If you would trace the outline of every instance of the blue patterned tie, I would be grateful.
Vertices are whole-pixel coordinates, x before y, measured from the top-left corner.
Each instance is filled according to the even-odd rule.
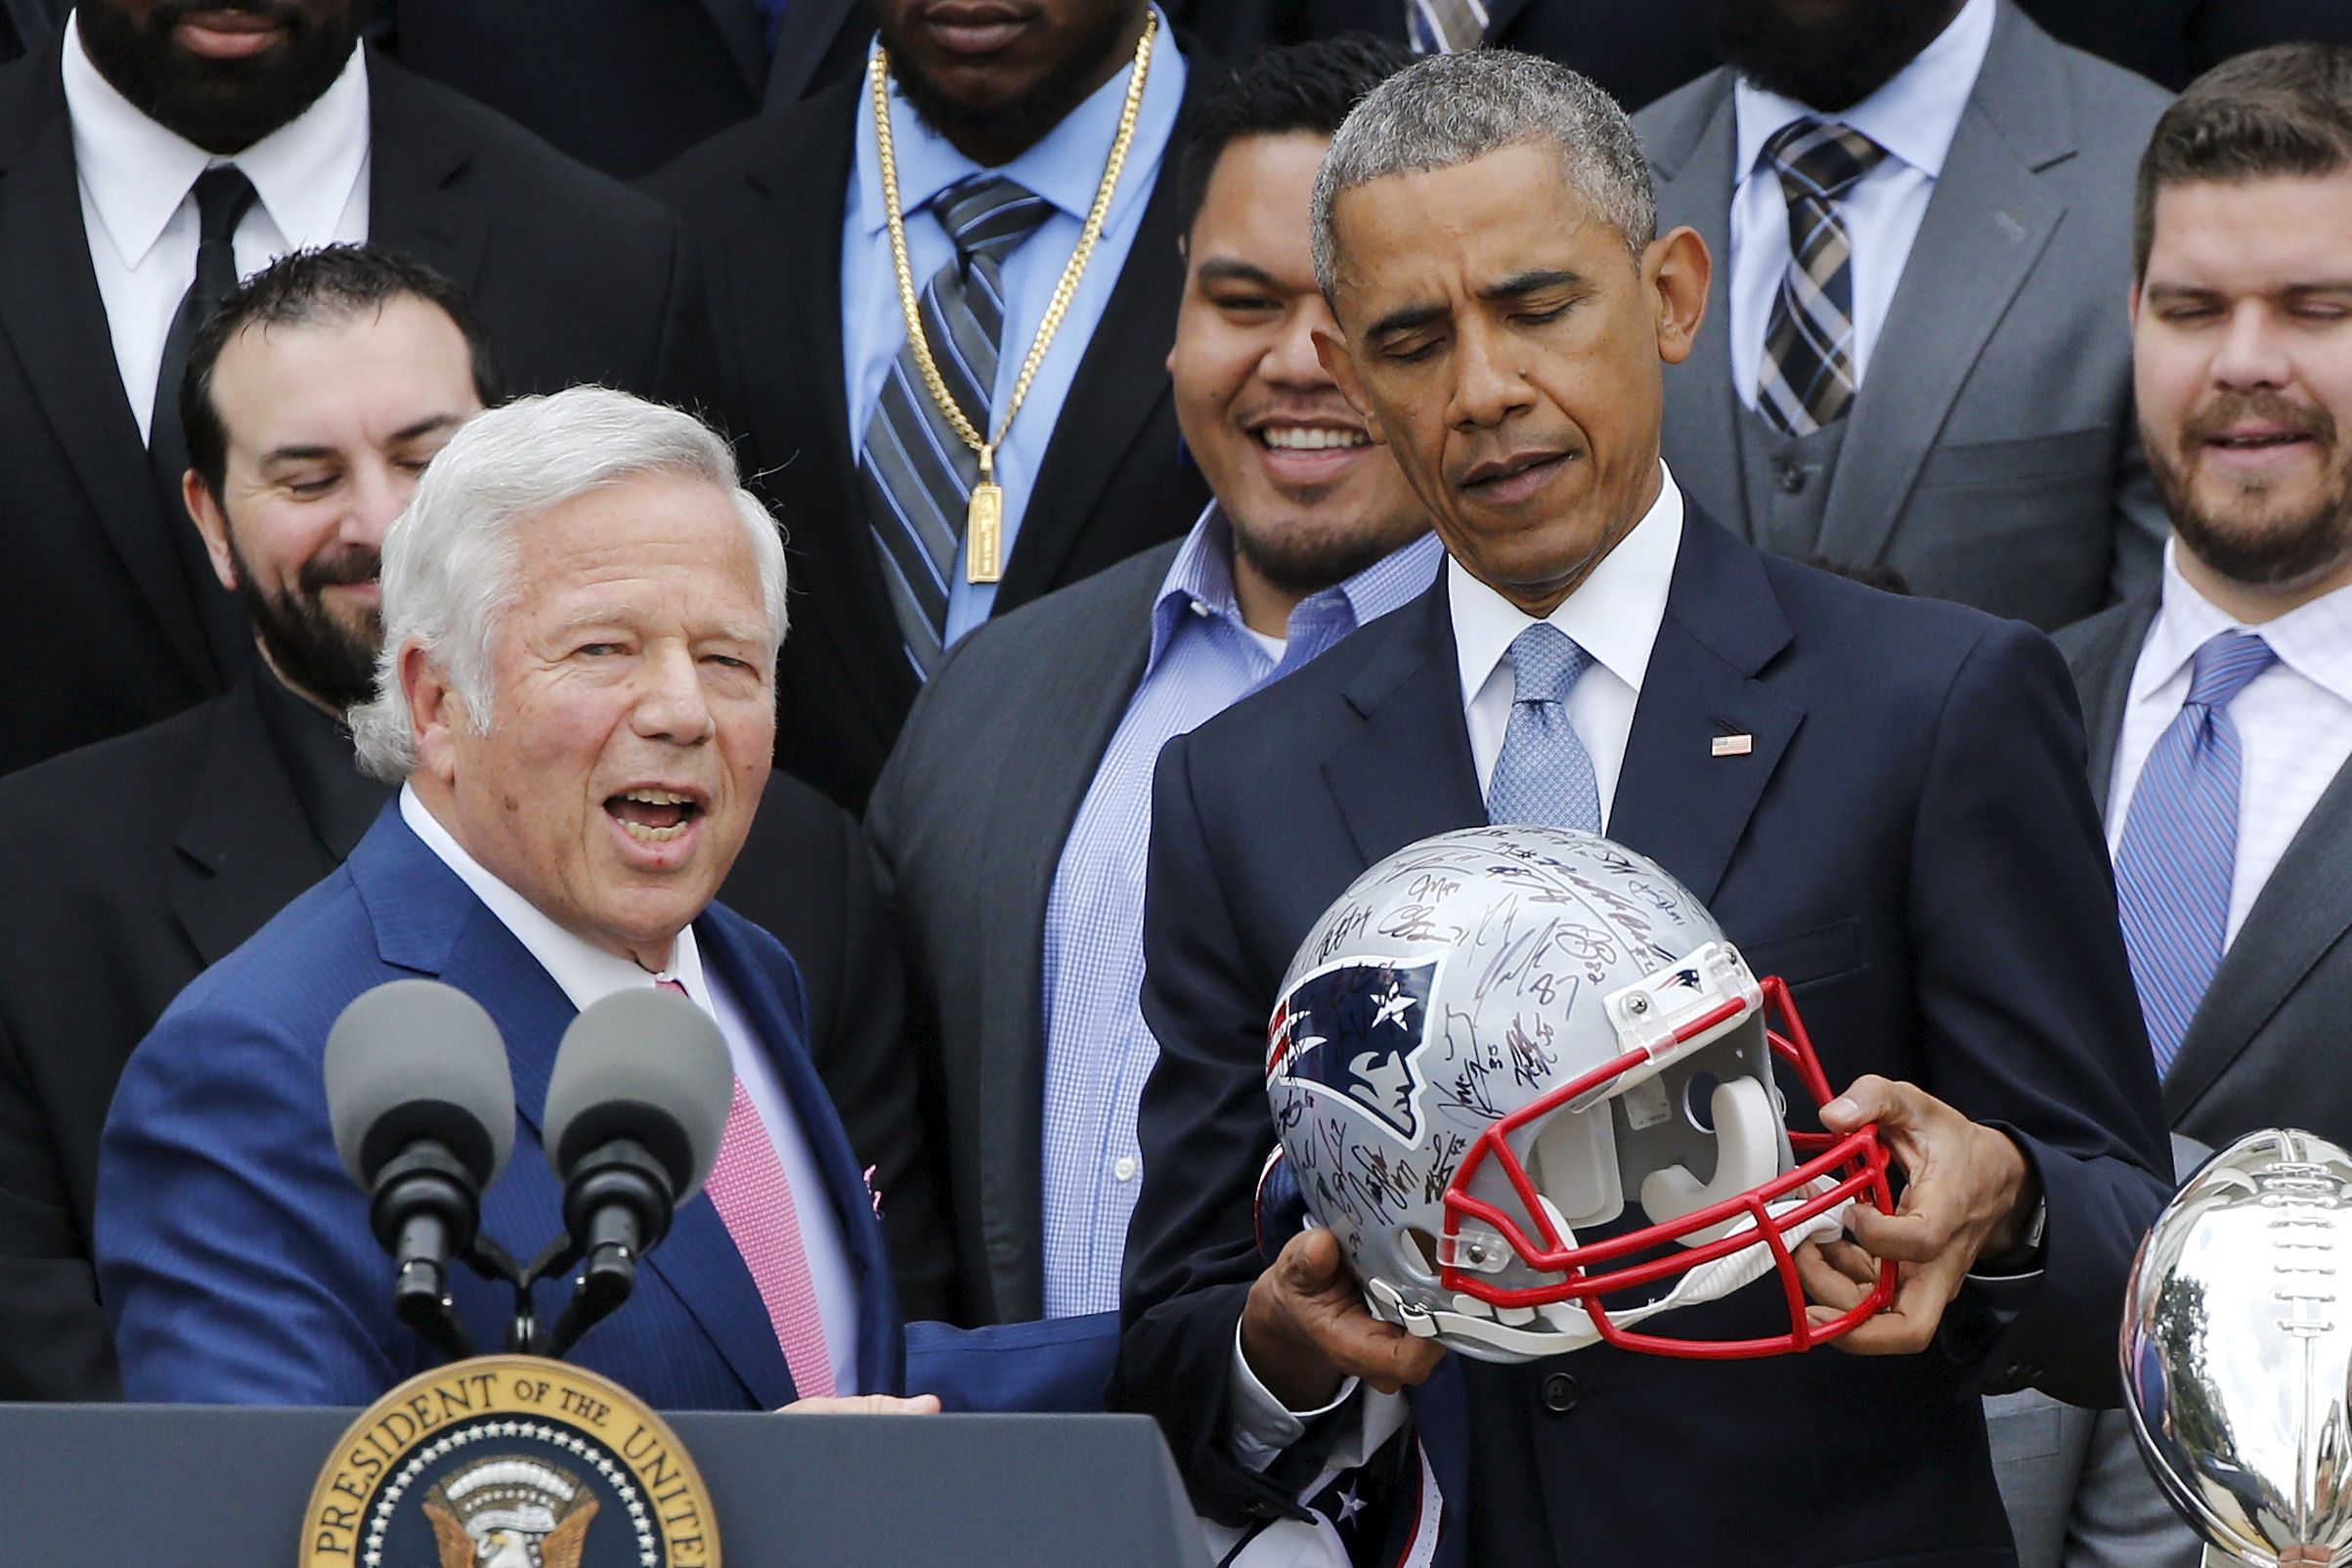
[[[2194,654],[2190,689],[2179,715],[2151,751],[2131,799],[2115,860],[2121,923],[2159,1077],[2167,1071],[2222,958],[2234,873],[2243,750],[2227,705],[2277,657],[2264,639],[2253,633],[2230,631],[2209,638]]]
[[[911,346],[902,345],[886,377],[860,448],[860,474],[888,591],[917,678],[928,678],[942,655],[950,595],[958,572],[970,496],[978,478],[978,460],[931,397]],[[973,426],[987,433],[1003,326],[1002,261],[1053,211],[1048,201],[1001,175],[983,173],[957,182],[935,198],[932,208],[957,249],[925,285],[919,300],[920,318],[941,378]]]
[[[1600,832],[1601,816],[1593,765],[1568,716],[1565,699],[1593,661],[1589,653],[1549,623],[1539,623],[1522,632],[1509,646],[1514,679],[1513,705],[1487,794],[1490,823],[1526,823]]]

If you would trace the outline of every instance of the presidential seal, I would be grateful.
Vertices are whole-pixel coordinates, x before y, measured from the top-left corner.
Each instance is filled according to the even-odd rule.
[[[720,1561],[716,1518],[702,1478],[669,1427],[636,1398],[608,1379],[579,1368],[534,1357],[506,1355],[461,1361],[410,1379],[366,1411],[340,1439],[313,1490],[304,1520],[300,1568],[717,1568]]]

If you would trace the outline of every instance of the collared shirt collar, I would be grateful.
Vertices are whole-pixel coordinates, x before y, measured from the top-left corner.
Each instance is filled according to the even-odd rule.
[[[1801,117],[1818,117],[1842,123],[1861,132],[1903,162],[1933,178],[1938,177],[1990,44],[1996,14],[1995,0],[1968,0],[1956,17],[1921,53],[1865,99],[1839,114],[1825,114],[1794,100],[1758,88],[1741,77],[1734,90],[1739,185],[1757,168],[1765,144],[1784,126]]]
[[[2129,701],[2141,703],[2177,676],[2203,643],[2225,631],[2247,631],[2263,636],[2280,662],[2342,701],[2352,704],[2352,587],[2338,588],[2260,625],[2243,624],[2200,593],[2178,569],[2178,538],[2167,542],[2163,561],[2159,608],[2135,668]]]
[[[1038,142],[995,170],[1082,223],[1090,210],[1102,180],[1107,152],[1114,139],[1133,66],[1130,63],[1095,91]],[[893,142],[902,214],[910,219],[951,185],[983,169],[920,118],[893,81],[891,96]],[[1165,14],[1161,14],[1134,142],[1139,146],[1160,146],[1175,121],[1184,71],[1171,67],[1178,51]],[[858,99],[855,174],[856,226],[870,238],[887,227],[873,119],[870,79]],[[1130,157],[1106,217],[1106,228],[1150,194],[1149,163]]]
[[[662,980],[676,980],[705,1012],[714,1012],[715,1002],[706,980],[693,928],[681,929],[674,943],[671,966],[660,974],[649,973],[630,959],[604,950],[562,927],[475,860],[422,803],[412,786],[403,785],[399,800],[403,819],[424,844],[472,891],[581,1010],[621,990],[649,986]]]
[[[1672,476],[1661,463],[1662,489],[1652,508],[1546,619],[1638,695],[1665,612],[1682,531],[1685,504]],[[1508,654],[1512,641],[1536,620],[1455,562],[1448,563],[1462,702],[1466,708]]]
[[[303,113],[231,158],[217,158],[145,115],[101,75],[82,48],[76,17],[68,16],[62,67],[77,170],[109,240],[126,266],[135,267],[152,250],[200,174],[215,162],[233,162],[246,174],[272,222],[294,249],[329,243],[348,197],[370,160],[370,102],[364,48],[356,48],[337,78]]]
[[[1230,522],[1213,500],[1189,533],[1170,565],[1154,603],[1151,651],[1146,670],[1148,677],[1188,617],[1218,618],[1244,629],[1233,581],[1233,543]],[[1424,534],[1336,586],[1307,596],[1293,611],[1288,628],[1293,641],[1305,625],[1336,618],[1344,623],[1343,633],[1403,605],[1430,585],[1443,547],[1432,534]]]

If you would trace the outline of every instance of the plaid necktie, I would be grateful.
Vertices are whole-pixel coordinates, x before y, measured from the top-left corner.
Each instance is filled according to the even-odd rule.
[[[1765,144],[1764,156],[1777,173],[1788,207],[1790,259],[1770,309],[1759,380],[1758,410],[1784,435],[1805,436],[1835,422],[1847,410],[1859,383],[1854,363],[1850,236],[1838,209],[1845,196],[1887,154],[1875,142],[1851,128],[1808,118],[1786,125]]]
[[[751,1274],[782,1350],[799,1398],[829,1396],[835,1392],[832,1365],[791,1187],[763,1124],[739,1075],[736,1079],[719,1152],[704,1187]],[[655,982],[662,988],[688,995],[682,983],[672,978]]]
[[[936,406],[909,344],[895,356],[866,429],[860,455],[860,476],[888,589],[908,659],[919,680],[927,678],[942,656],[950,591],[959,564],[971,493],[978,480],[978,459]],[[934,210],[957,251],[925,284],[919,300],[920,319],[936,364],[952,396],[975,427],[987,435],[1004,316],[1002,262],[1052,211],[1051,203],[1000,175],[982,173],[959,181],[935,199]]]
[[[2277,657],[2261,636],[2233,631],[2213,635],[2194,654],[2190,689],[2178,716],[2152,749],[2134,789],[2114,861],[2122,927],[2159,1077],[2167,1071],[2223,956],[2235,865],[2243,753],[2227,705]]]
[[[1513,705],[1488,790],[1489,822],[1534,824],[1600,832],[1602,822],[1592,761],[1569,719],[1565,705],[1568,694],[1593,661],[1584,648],[1546,622],[1523,630],[1510,646],[1514,684]]]
[[[1489,17],[1483,0],[1405,0],[1406,36],[1415,53],[1424,55],[1461,52],[1477,48],[1483,43]]]

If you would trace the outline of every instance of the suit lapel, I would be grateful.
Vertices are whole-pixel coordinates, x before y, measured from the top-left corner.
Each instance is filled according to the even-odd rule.
[[[1743,538],[1750,536],[1737,423],[1744,410],[1733,384],[1728,339],[1730,276],[1728,227],[1737,139],[1730,73],[1722,70],[1680,121],[1659,128],[1647,150],[1655,173],[1660,232],[1686,225],[1699,233],[1715,262],[1705,319],[1686,362],[1666,371],[1664,421],[1670,436],[1676,477],[1687,493],[1708,497]]]
[[[1759,557],[1693,507],[1686,517],[1667,607],[1648,665],[1609,819],[1608,836],[1658,860],[1703,903],[1712,898],[1759,803],[1804,716],[1804,710],[1753,678],[1791,641],[1791,633]],[[1752,748],[1746,755],[1715,757],[1710,743],[1725,733],[1751,736]]]
[[[1840,462],[1831,482],[1819,537],[1821,550],[1833,559],[1865,562],[1881,558],[1929,452],[1938,441],[1960,388],[2067,210],[2037,174],[2076,150],[2068,88],[2052,49],[2013,8],[1998,11],[1993,38],[1928,206],[1851,414],[1846,447],[1871,456],[1868,462]]]
[[[2232,942],[2161,1085],[2166,1118],[2174,1126],[2245,1048],[2319,959],[2352,928],[2352,859],[2342,849],[2352,838],[2352,762],[2337,774],[2297,832]]]
[[[2103,825],[2107,818],[2114,756],[2138,656],[2159,605],[2159,590],[2154,587],[2107,615],[2096,625],[2094,637],[2069,662],[2083,711],[2087,744],[2088,783]]]
[[[472,148],[434,116],[417,113],[401,69],[370,51],[368,57],[371,130],[370,241],[421,260],[469,292],[478,288],[491,213],[484,203],[466,200],[456,183],[472,156]]]
[[[307,888],[333,869],[335,858],[316,838],[260,712],[254,683],[264,677],[257,665],[216,703],[199,768],[190,790],[186,813],[174,836],[174,847],[207,873],[207,878],[175,900],[172,911],[204,966],[218,962]]]
[[[770,68],[762,37],[762,20],[752,0],[700,0],[747,86],[758,96],[763,88]],[[787,18],[800,6],[787,6]]]
[[[801,1137],[822,1175],[826,1190],[822,1195],[796,1194],[796,1207],[805,1212],[817,1202],[829,1203],[856,1282],[859,1391],[896,1393],[903,1382],[903,1358],[894,1287],[869,1188],[829,1097],[766,970],[756,961],[737,928],[720,909],[696,922],[695,932],[762,1042],[788,1102]],[[759,1361],[782,1366],[782,1354],[752,1281],[711,1202],[688,1205],[702,1212],[717,1248],[695,1247],[688,1257],[698,1274],[694,1288],[721,1296],[738,1281],[751,1294]],[[752,1386],[770,1409],[793,1396],[770,1401],[761,1383]],[[732,1362],[736,1351],[722,1339]],[[692,1302],[681,1283],[680,1295]]]
[[[0,127],[0,324],[56,437],[91,500],[92,509],[137,589],[200,685],[217,690],[221,678],[169,530],[195,526],[184,517],[163,514],[137,426],[114,368],[109,327],[89,255],[61,74],[62,43],[41,54],[11,72],[23,94],[13,122]]]
[[[1179,166],[1186,128],[1211,85],[1214,72],[1195,65],[1188,73],[1185,97],[1126,260],[1067,394],[1019,528],[996,602],[999,614],[1046,591],[1097,508],[1095,504],[1159,406],[1173,397],[1156,350],[1139,367],[1138,346],[1170,342],[1184,284],[1184,266],[1179,250]]]
[[[855,0],[794,0],[786,6],[785,16],[765,80],[764,103],[772,109],[801,101],[844,29],[851,23],[857,10]]]
[[[1361,726],[1326,759],[1321,772],[1366,865],[1424,837],[1487,821],[1465,726],[1446,571],[1418,600],[1385,622],[1391,632],[1348,685],[1344,698],[1362,719]]]
[[[1072,648],[1067,673],[1087,672],[1022,709],[1036,729],[1032,755],[1041,760],[1039,770],[1024,780],[1020,808],[1003,813],[988,849],[989,885],[1006,890],[1005,902],[990,908],[976,937],[986,946],[981,978],[980,1048],[980,1173],[983,1211],[1019,1228],[1024,1243],[1010,1267],[989,1263],[997,1318],[1023,1321],[1043,1315],[1040,1160],[1045,1029],[1041,953],[1050,896],[1068,834],[1125,710],[1142,679],[1151,642],[1153,600],[1162,570],[1133,603],[1105,607],[1096,645]],[[1174,547],[1153,552],[1165,563]]]

